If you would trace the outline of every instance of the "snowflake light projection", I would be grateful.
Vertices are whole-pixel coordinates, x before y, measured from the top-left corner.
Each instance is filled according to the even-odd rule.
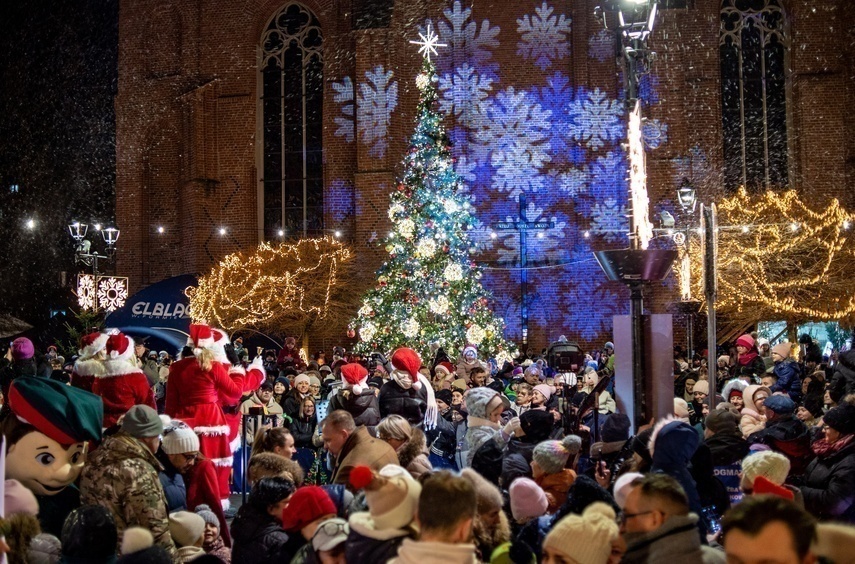
[[[124,306],[128,296],[128,279],[123,277],[99,277],[97,294],[98,308],[110,312]]]
[[[520,237],[525,235],[529,252],[532,256],[528,257],[527,262],[557,262],[566,259],[567,254],[564,242],[565,234],[568,222],[566,216],[560,213],[551,215],[543,208],[539,207],[533,202],[529,202],[526,207],[525,214],[525,220],[529,222],[552,222],[554,227],[521,234],[517,231],[501,231],[497,233],[497,237],[501,242],[502,246],[498,248],[498,258],[500,264],[511,265],[519,264],[520,256]],[[517,217],[507,216],[505,220],[508,224],[517,221]]]
[[[76,292],[79,306],[84,310],[94,309],[96,302],[96,281],[94,275],[84,274],[78,274],[77,288]]]
[[[352,79],[347,75],[339,82],[333,82],[331,85],[335,93],[333,96],[333,101],[340,106],[341,115],[334,117],[334,121],[338,127],[334,133],[335,136],[342,137],[349,143],[354,141],[354,91]]]
[[[517,20],[518,31],[521,35],[521,39],[518,43],[517,54],[526,59],[533,59],[535,64],[543,71],[549,68],[553,62],[568,56],[570,51],[571,19],[562,14],[553,16],[554,8],[543,2],[541,6],[535,9],[535,16],[526,15]]]
[[[461,62],[467,62],[483,73],[491,72],[496,68],[496,64],[492,62],[492,51],[499,46],[498,36],[500,32],[500,27],[492,26],[487,19],[481,21],[480,28],[477,22],[471,19],[472,9],[468,7],[464,8],[459,0],[454,0],[450,8],[446,8],[443,12],[445,19],[437,22],[440,37],[449,45],[447,56],[440,57],[436,64],[440,71],[444,71]],[[427,24],[432,22],[428,19]]]
[[[393,71],[385,71],[383,66],[379,65],[372,71],[365,71],[366,82],[359,84],[359,92],[357,102],[357,128],[362,142],[370,146],[369,155],[380,158],[384,157],[388,146],[388,131],[391,120],[391,113],[398,106],[398,81],[392,81]]]
[[[620,204],[618,200],[614,198],[606,198],[603,202],[594,204],[592,215],[592,232],[599,234],[607,241],[612,242],[621,241],[625,239],[628,229],[627,210],[627,206]]]
[[[616,53],[615,49],[616,43],[615,33],[605,29],[601,29],[589,38],[588,47],[588,53],[590,57],[600,62],[604,62],[616,58]]]
[[[477,127],[479,121],[488,108],[490,101],[488,97],[492,89],[493,78],[481,75],[472,67],[466,62],[452,74],[447,74],[439,79],[439,90],[442,94],[439,106],[441,112],[455,116],[457,123],[469,128]]]
[[[623,121],[624,109],[621,103],[617,100],[609,98],[606,92],[597,88],[591,92],[580,90],[576,99],[569,104],[568,113],[570,118],[568,130],[569,137],[583,143],[595,151],[624,137],[626,133]]]

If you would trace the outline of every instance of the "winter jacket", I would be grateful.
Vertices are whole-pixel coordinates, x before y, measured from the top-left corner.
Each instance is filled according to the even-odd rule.
[[[349,519],[350,531],[345,546],[345,557],[347,563],[385,563],[396,557],[399,548],[405,539],[416,537],[415,531],[408,529],[398,529],[378,530],[374,528],[373,522],[368,512],[358,512],[351,515]]]
[[[650,533],[624,533],[627,544],[627,550],[620,562],[624,564],[659,564],[664,563],[697,564],[724,564],[726,560],[724,552],[707,546],[701,546],[697,525],[698,517],[694,513],[686,516],[669,516],[663,525]]]
[[[502,463],[501,482],[502,487],[507,489],[516,478],[523,477],[532,478],[531,464],[532,456],[535,444],[527,443],[515,438],[511,438],[507,444],[505,455]]]
[[[686,423],[667,418],[658,422],[654,428],[649,444],[652,460],[651,473],[664,473],[676,479],[683,488],[687,496],[690,510],[699,516],[703,514],[699,495],[695,481],[689,470],[690,462],[698,447],[700,439],[695,429]],[[698,525],[701,533],[706,534],[706,527],[703,521],[699,521]]]
[[[281,407],[285,414],[289,416],[292,420],[298,418],[300,415],[301,403],[305,396],[301,394],[294,387],[288,394],[281,406]]]
[[[465,466],[470,468],[474,456],[484,443],[491,439],[495,440],[499,448],[503,448],[507,441],[498,425],[488,420],[470,416],[468,419],[468,428],[466,432],[466,441],[468,446],[468,450],[466,454]]]
[[[835,367],[835,371],[831,378],[831,388],[840,390],[843,395],[855,393],[855,349],[852,349],[839,355],[839,360]]]
[[[116,425],[118,419],[122,416],[133,406],[142,404],[147,405],[156,410],[157,406],[154,397],[154,392],[145,374],[130,361],[123,359],[111,359],[104,362],[105,373],[96,378],[93,384],[93,393],[101,396],[104,407],[103,427],[108,428]]]
[[[236,563],[271,564],[279,564],[283,562],[289,562],[294,555],[290,548],[293,543],[289,543],[289,535],[283,530],[279,521],[268,513],[260,511],[248,503],[241,506],[231,526],[231,533],[233,540],[232,561]]]
[[[426,439],[424,434],[419,428],[414,428],[412,437],[397,450],[399,465],[404,468],[411,474],[414,479],[418,480],[421,475],[432,472],[433,468],[429,460],[429,451],[426,444]]]
[[[821,520],[832,520],[840,522],[855,523],[855,440],[851,440],[848,444],[838,451],[818,455],[808,466],[805,474],[804,485],[801,489],[807,511]]]
[[[374,427],[381,421],[380,409],[378,399],[373,389],[370,388],[357,395],[351,390],[341,390],[330,399],[329,407],[329,411],[341,409],[349,412],[353,417],[357,425],[363,425],[367,427]]]
[[[166,498],[157,473],[163,468],[155,456],[142,442],[124,433],[120,432],[108,438],[89,457],[82,471],[80,487],[82,503],[100,505],[108,509],[115,518],[120,540],[125,529],[134,526],[146,528],[152,533],[155,543],[168,552],[173,559],[177,559],[177,551],[169,532]]]
[[[471,362],[467,362],[465,359],[461,358],[456,366],[456,376],[465,380],[468,385],[470,381],[470,374],[472,369],[477,367],[484,368],[489,375],[490,371],[490,367],[485,363],[477,359]]]
[[[293,420],[290,426],[290,431],[293,437],[296,448],[314,448],[312,438],[317,428],[317,420],[314,415],[310,418],[301,417]]]
[[[203,543],[203,548],[205,552],[219,559],[225,564],[231,564],[231,551],[229,547],[225,546],[224,542],[221,536],[220,536],[211,543]]]
[[[692,456],[690,472],[696,484],[702,507],[715,507],[718,515],[722,517],[730,507],[730,498],[727,490],[723,483],[716,477],[711,452],[706,444],[701,443]]]
[[[403,417],[413,426],[422,426],[427,408],[427,392],[423,385],[418,391],[411,387],[406,389],[391,379],[381,387],[378,399],[380,415],[384,418],[392,414],[397,414]]]
[[[749,436],[747,440],[751,444],[765,444],[775,451],[785,455],[790,461],[791,465],[790,476],[801,476],[814,455],[811,449],[811,436],[807,427],[792,414],[781,416],[766,421],[765,428]]]
[[[388,464],[398,464],[398,458],[394,449],[386,442],[371,436],[364,426],[360,426],[349,436],[336,459],[336,463],[331,476],[331,483],[344,485],[350,488],[349,478],[350,472],[355,466],[364,465],[378,471]]]
[[[397,557],[389,560],[389,564],[425,564],[429,562],[440,562],[450,564],[478,564],[475,544],[453,544],[438,542],[415,541],[410,539],[405,539],[399,548]]]
[[[572,469],[564,468],[560,472],[553,474],[544,474],[538,477],[535,481],[541,488],[546,496],[548,501],[548,506],[547,513],[552,514],[556,512],[566,500],[568,491],[576,479],[576,473]]]
[[[740,461],[748,454],[749,448],[749,442],[740,435],[731,435],[718,433],[706,439],[705,443],[710,450],[713,466],[726,466]]]
[[[759,414],[759,410],[754,401],[754,396],[758,390],[765,390],[771,394],[766,386],[750,385],[743,391],[744,408],[741,412],[740,426],[744,438],[745,438],[763,429],[765,425],[765,416]]]
[[[166,499],[168,512],[183,511],[187,509],[187,489],[182,475],[172,464],[163,450],[159,449],[156,456],[163,468],[157,473]]]
[[[801,370],[798,363],[793,358],[788,358],[774,365],[774,373],[778,379],[776,383],[770,387],[771,393],[780,392],[787,393],[794,402],[798,403],[801,398]]]

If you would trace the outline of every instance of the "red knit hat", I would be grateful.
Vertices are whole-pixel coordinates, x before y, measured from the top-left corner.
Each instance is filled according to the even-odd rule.
[[[417,379],[421,365],[421,360],[417,352],[413,348],[398,348],[392,355],[391,362],[395,369],[407,372],[415,382]]]
[[[325,490],[319,486],[305,486],[296,490],[282,513],[282,525],[284,530],[288,532],[299,532],[303,527],[324,516],[337,514],[337,508]]]
[[[761,475],[756,478],[753,484],[753,494],[757,495],[762,494],[769,494],[778,496],[790,500],[794,500],[794,493],[785,487],[778,485]]]
[[[356,363],[351,363],[341,366],[341,378],[345,386],[352,387],[354,393],[358,395],[364,390],[368,375],[367,369],[360,364]]]
[[[744,334],[736,340],[736,346],[744,346],[750,350],[755,347],[755,340],[748,334]]]

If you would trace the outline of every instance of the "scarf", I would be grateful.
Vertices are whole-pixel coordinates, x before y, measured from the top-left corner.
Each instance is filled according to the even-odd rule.
[[[855,435],[851,434],[837,440],[833,443],[829,443],[827,439],[822,439],[815,442],[812,446],[812,450],[818,457],[823,459],[835,455],[851,443]]]
[[[738,364],[741,366],[746,366],[752,362],[756,358],[760,355],[759,354],[756,349],[752,349],[743,355],[738,356]]]
[[[393,369],[390,375],[391,379],[397,383],[402,388],[406,390],[412,388],[418,391],[421,387],[425,387],[427,398],[427,404],[424,421],[424,429],[429,430],[435,427],[438,414],[436,401],[433,387],[428,379],[420,373],[417,373],[415,378],[405,370]]]

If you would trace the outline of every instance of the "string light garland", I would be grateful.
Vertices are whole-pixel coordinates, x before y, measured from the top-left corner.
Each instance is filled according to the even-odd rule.
[[[768,191],[759,195],[751,195],[741,187],[737,194],[720,202],[718,206],[719,222],[732,227],[718,229],[718,293],[716,306],[719,312],[728,317],[762,320],[782,320],[795,324],[811,321],[854,321],[855,317],[855,293],[851,282],[855,269],[855,247],[850,240],[853,217],[834,198],[816,207],[821,211],[814,211],[796,191],[778,192]],[[703,295],[703,259],[699,241],[693,239],[691,246],[691,276],[694,295]]]
[[[201,278],[197,288],[188,288],[187,294],[190,299],[190,315],[194,320],[211,323],[230,331],[246,328],[277,334],[301,334],[317,320],[324,320],[324,325],[333,325],[333,317],[342,316],[341,325],[354,308],[355,300],[347,298],[346,275],[351,269],[354,256],[350,249],[342,243],[330,237],[315,239],[302,239],[292,244],[263,242],[251,253],[236,253],[227,256],[206,275]]]
[[[393,228],[384,242],[389,259],[378,269],[376,286],[364,296],[356,317],[349,325],[349,337],[359,337],[355,352],[390,351],[399,346],[413,347],[427,360],[432,344],[440,345],[452,357],[458,356],[467,344],[476,345],[481,353],[489,357],[500,357],[516,353],[515,346],[503,338],[504,323],[490,308],[492,297],[480,284],[481,272],[469,255],[472,246],[468,233],[475,222],[466,186],[454,170],[447,135],[441,123],[441,117],[434,109],[437,98],[435,67],[426,56],[416,82],[420,95],[415,129],[404,163],[403,178],[391,195],[388,213]]]

